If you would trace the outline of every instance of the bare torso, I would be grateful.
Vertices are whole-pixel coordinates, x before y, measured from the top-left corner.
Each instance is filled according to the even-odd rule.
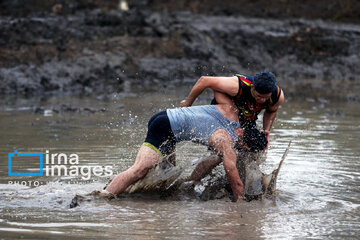
[[[227,118],[230,120],[235,121],[239,121],[238,118],[238,109],[228,96],[223,93],[218,92],[214,92],[214,96],[216,99],[218,103],[216,106],[221,113]]]

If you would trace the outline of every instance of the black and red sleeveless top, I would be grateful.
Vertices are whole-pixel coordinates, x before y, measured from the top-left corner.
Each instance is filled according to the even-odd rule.
[[[239,89],[237,95],[231,97],[233,101],[239,110],[239,120],[247,121],[256,120],[258,115],[262,110],[274,105],[278,102],[281,92],[281,88],[277,86],[275,90],[273,91],[271,96],[268,100],[261,104],[256,101],[251,91],[251,87],[255,77],[242,74],[237,74],[234,76],[237,76],[239,81]]]

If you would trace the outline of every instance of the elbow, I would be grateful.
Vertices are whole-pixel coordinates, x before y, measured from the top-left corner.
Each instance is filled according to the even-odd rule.
[[[205,87],[206,87],[208,81],[208,77],[206,76],[201,76],[198,81],[197,84],[202,86]]]
[[[201,76],[199,79],[200,82],[206,81],[207,76]]]
[[[192,92],[188,95],[191,96],[192,96],[193,100],[195,100],[197,96],[203,92],[206,88],[207,82],[207,77],[205,76],[201,76],[196,83],[191,91]]]

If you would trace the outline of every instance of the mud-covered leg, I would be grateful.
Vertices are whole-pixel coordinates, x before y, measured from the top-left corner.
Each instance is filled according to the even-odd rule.
[[[204,161],[200,163],[196,166],[194,170],[191,174],[186,180],[189,181],[199,181],[210,173],[212,169],[222,162],[222,157],[216,154],[212,154]]]
[[[107,187],[106,190],[111,193],[116,195],[123,192],[128,186],[140,179],[144,177],[150,168],[152,168],[155,164],[159,162],[161,158],[157,152],[151,148],[143,145],[140,148],[135,161],[134,165],[127,170],[117,175]]]

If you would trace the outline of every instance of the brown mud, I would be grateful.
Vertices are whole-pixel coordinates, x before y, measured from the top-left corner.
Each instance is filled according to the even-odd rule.
[[[277,1],[270,3],[263,1],[226,1],[220,6],[218,1],[129,1],[129,11],[119,10],[119,1],[60,1],[20,0],[18,1],[1,1],[0,10],[0,95],[10,95],[31,96],[40,94],[95,95],[130,92],[136,89],[145,89],[174,88],[180,85],[192,84],[202,75],[231,75],[238,72],[252,74],[264,69],[272,70],[288,96],[296,98],[323,98],[353,101],[359,101],[360,83],[360,22],[358,1],[321,1],[309,4],[286,1]]]

